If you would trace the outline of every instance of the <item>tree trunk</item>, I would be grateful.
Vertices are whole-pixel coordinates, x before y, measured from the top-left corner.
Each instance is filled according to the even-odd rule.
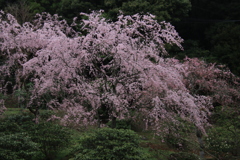
[[[39,122],[39,112],[38,108],[36,109],[35,110],[30,107],[28,108],[30,112],[34,114],[35,119],[34,120],[34,121],[37,125]]]
[[[198,129],[196,129],[196,135],[198,138],[198,140],[200,148],[199,154],[200,158],[200,160],[205,160],[204,153],[204,145],[202,137],[202,132]]]
[[[115,118],[113,115],[112,120],[111,128],[116,128],[116,116]]]

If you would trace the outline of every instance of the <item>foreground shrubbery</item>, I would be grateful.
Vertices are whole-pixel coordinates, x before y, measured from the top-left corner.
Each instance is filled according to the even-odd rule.
[[[217,158],[221,160],[227,160],[231,159],[232,160],[239,159],[240,157],[240,118],[239,114],[240,112],[238,108],[234,108],[226,107],[220,106],[222,107],[216,107],[215,110],[216,110],[214,114],[211,119],[214,123],[214,127],[209,130],[207,135],[209,136],[205,137],[206,149],[213,155]]]
[[[1,159],[8,160],[17,159],[32,160],[30,159],[39,160],[37,159],[53,160],[58,153],[60,151],[68,146],[70,142],[71,136],[69,131],[65,128],[57,124],[49,122],[43,122],[38,124],[34,124],[32,120],[34,117],[30,115],[14,115],[6,118],[0,122],[0,128],[1,126],[0,133],[1,137],[0,138],[0,155]]]
[[[105,128],[82,131],[81,132],[68,129],[52,122],[46,122],[47,117],[49,117],[50,112],[42,110],[41,115],[42,122],[36,125],[33,121],[34,116],[30,114],[22,113],[15,115],[8,116],[0,121],[0,132],[1,136],[0,141],[1,159],[12,160],[12,159],[43,160],[51,159],[52,160],[62,159],[64,157],[72,158],[77,160],[82,159],[134,159],[159,159],[159,155],[154,154],[157,153],[143,143],[154,143],[158,144],[140,136],[134,131],[127,129],[117,129]],[[117,120],[116,128],[126,128],[130,127],[128,122]],[[74,141],[70,140],[74,137]],[[169,156],[170,152],[165,159]]]
[[[32,141],[31,137],[27,134],[23,132],[18,132],[20,133],[15,133],[7,134],[1,133],[0,136],[0,159],[3,160],[29,160],[37,153],[38,149],[38,144]]]
[[[90,159],[115,160],[121,159],[130,160],[143,160],[149,158],[149,156],[140,146],[140,142],[141,142],[140,138],[134,131],[125,129],[119,129],[103,128],[98,130],[97,130],[92,133],[88,133],[84,135],[80,138],[78,146],[75,151],[77,154],[75,159],[77,160]]]
[[[24,159],[31,160],[48,160],[46,159],[57,160],[62,159],[66,157],[78,160],[83,159],[90,159],[94,158],[103,159],[150,159],[154,160],[158,159],[165,160],[183,160],[198,159],[198,154],[200,150],[198,143],[194,137],[194,129],[190,126],[187,128],[178,128],[178,134],[165,134],[164,143],[163,143],[161,138],[157,136],[153,137],[154,132],[147,131],[146,134],[144,131],[138,132],[143,136],[140,136],[132,130],[126,129],[116,129],[106,128],[96,129],[94,126],[92,130],[78,131],[72,129],[68,129],[52,122],[46,122],[46,118],[50,116],[48,111],[43,111],[41,114],[43,115],[41,123],[37,124],[33,123],[34,116],[25,113],[6,117],[0,121],[0,158],[6,160]],[[234,113],[229,113],[218,111],[213,117],[216,127],[215,127],[208,131],[208,136],[204,140],[204,147],[205,155],[221,160],[238,159],[239,155],[239,122],[238,117],[232,118],[228,117]],[[121,121],[117,120],[116,128],[129,128],[129,122]],[[221,123],[221,127],[217,126]]]

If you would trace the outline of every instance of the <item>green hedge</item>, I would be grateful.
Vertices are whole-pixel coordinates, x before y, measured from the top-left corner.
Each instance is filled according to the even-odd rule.
[[[143,160],[148,158],[148,156],[146,152],[140,147],[140,138],[134,131],[125,129],[119,129],[103,128],[95,131],[91,133],[87,133],[83,135],[79,141],[79,144],[75,150],[76,155],[75,160],[95,159],[108,160],[118,160],[122,159],[127,160]]]

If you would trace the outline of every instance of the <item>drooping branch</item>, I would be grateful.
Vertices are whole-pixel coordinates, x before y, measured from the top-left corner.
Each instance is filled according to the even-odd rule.
[[[232,101],[239,100],[239,88],[229,87],[229,79],[219,78],[220,74],[217,67],[208,65],[202,61],[191,59],[182,63],[172,58],[166,59],[161,56],[166,54],[165,44],[175,44],[181,48],[182,40],[172,25],[165,22],[159,23],[150,15],[139,15],[127,16],[119,15],[117,22],[109,22],[101,16],[101,12],[94,12],[82,15],[88,16],[88,20],[82,20],[81,29],[84,35],[75,31],[56,15],[52,16],[46,13],[38,14],[36,19],[31,23],[18,24],[13,16],[1,12],[0,31],[1,56],[5,57],[4,64],[0,66],[0,71],[5,76],[11,74],[11,68],[15,68],[15,80],[16,88],[20,88],[23,82],[30,82],[34,85],[29,91],[30,97],[27,106],[37,116],[38,110],[41,106],[47,107],[53,110],[62,110],[65,114],[61,117],[57,117],[66,125],[72,124],[81,125],[96,124],[102,122],[100,117],[108,117],[107,121],[130,118],[135,121],[139,115],[144,115],[144,121],[158,131],[166,132],[163,127],[166,121],[180,126],[180,119],[193,123],[204,134],[214,99],[219,100],[219,96],[224,94],[213,82],[217,84],[225,84],[225,90],[229,89],[227,96]],[[33,110],[33,105],[37,110]]]

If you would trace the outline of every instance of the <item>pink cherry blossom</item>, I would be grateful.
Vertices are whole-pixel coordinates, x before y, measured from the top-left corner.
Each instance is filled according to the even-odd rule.
[[[36,115],[41,107],[63,111],[63,115],[59,117],[52,117],[60,120],[65,125],[103,125],[101,119],[102,114],[99,110],[104,110],[109,119],[131,119],[135,121],[139,115],[144,116],[145,127],[153,129],[159,132],[163,132],[168,129],[162,127],[166,121],[180,126],[179,118],[191,122],[204,133],[208,122],[208,118],[214,102],[227,105],[239,99],[239,90],[228,84],[233,81],[238,86],[237,80],[231,80],[234,76],[228,72],[224,72],[215,66],[196,59],[187,59],[182,63],[173,58],[165,58],[161,56],[167,54],[165,47],[166,44],[176,45],[181,48],[182,39],[171,24],[166,22],[158,23],[152,15],[140,15],[126,16],[120,15],[115,23],[102,18],[101,11],[88,14],[80,13],[88,17],[87,21],[83,19],[81,24],[76,24],[76,17],[71,27],[56,15],[52,16],[46,13],[38,14],[36,18],[32,23],[28,22],[20,25],[11,14],[0,13],[0,43],[1,49],[0,56],[4,58],[4,62],[0,67],[1,79],[3,83],[1,90],[5,91],[8,83],[6,77],[15,74],[14,89],[26,89],[30,97],[26,101],[26,107]],[[78,33],[72,27],[76,25],[83,26]],[[27,87],[27,83],[33,83],[32,87]],[[223,88],[216,87],[221,84]]]

